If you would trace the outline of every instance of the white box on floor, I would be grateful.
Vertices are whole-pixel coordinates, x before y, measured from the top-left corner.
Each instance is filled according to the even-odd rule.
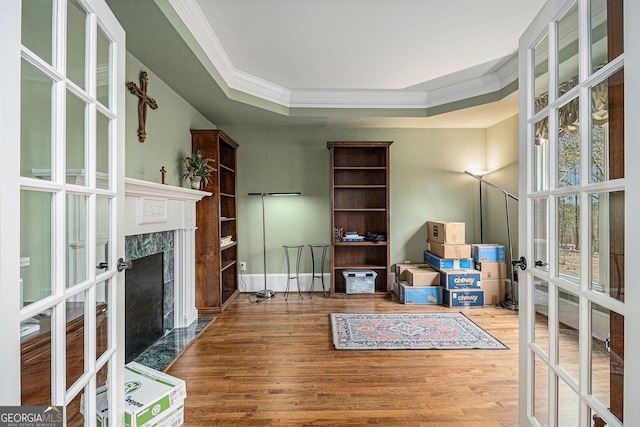
[[[180,411],[186,397],[186,385],[185,381],[145,366],[135,362],[131,362],[125,366],[125,415],[124,423],[125,427],[142,427],[153,426],[160,427],[172,424],[160,424],[167,418],[172,416],[181,417],[174,412]],[[111,425],[108,418],[109,410],[108,394],[106,385],[97,389],[97,425],[104,427]]]

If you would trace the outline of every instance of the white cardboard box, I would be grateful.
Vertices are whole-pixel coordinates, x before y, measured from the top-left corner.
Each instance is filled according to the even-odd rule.
[[[180,410],[186,397],[186,385],[185,381],[145,366],[135,362],[131,362],[125,366],[125,427],[142,427],[152,426],[161,427],[164,419],[174,415],[178,417],[175,412]],[[104,427],[111,425],[108,419],[108,396],[106,385],[97,389],[97,425]]]

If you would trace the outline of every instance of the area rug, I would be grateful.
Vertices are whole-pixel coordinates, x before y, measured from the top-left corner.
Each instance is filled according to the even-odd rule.
[[[509,348],[462,313],[448,312],[444,313],[330,313],[333,341],[336,350],[397,350],[401,349],[432,350],[438,349],[447,350],[493,349],[497,350]]]

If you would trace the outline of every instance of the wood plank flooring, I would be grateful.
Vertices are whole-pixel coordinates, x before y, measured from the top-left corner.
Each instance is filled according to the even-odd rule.
[[[273,299],[255,303],[255,295],[241,294],[224,313],[217,315],[216,319],[168,369],[168,373],[186,380],[188,397],[185,403],[185,426],[325,426],[329,425],[438,426],[516,426],[518,402],[518,312],[492,308],[449,309],[441,306],[400,304],[396,299],[326,299],[319,293],[300,301],[295,294],[286,301],[281,293]],[[510,350],[447,350],[336,351],[332,345],[329,312],[431,312],[435,311],[461,311],[508,346]]]

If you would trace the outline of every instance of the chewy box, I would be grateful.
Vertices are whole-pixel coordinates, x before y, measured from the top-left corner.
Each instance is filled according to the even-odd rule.
[[[484,291],[481,289],[474,289],[452,290],[444,289],[444,305],[450,307],[480,307],[484,306]]]
[[[505,248],[503,245],[493,244],[472,244],[473,257],[476,262],[505,262]]]
[[[417,287],[409,285],[407,282],[398,282],[398,296],[401,302],[405,304],[442,304],[442,287],[438,286],[429,286]]]
[[[440,283],[443,288],[452,290],[455,289],[480,288],[481,284],[481,273],[475,270],[468,269],[466,270],[444,270],[440,272],[440,276],[441,280]]]
[[[427,221],[428,236],[427,240],[441,243],[452,244],[465,244],[465,223],[448,221]]]
[[[470,269],[474,268],[474,262],[472,258],[462,259],[448,259],[442,258],[429,251],[424,251],[424,260],[429,264],[435,268],[439,270],[450,269]]]
[[[185,381],[131,361],[124,369],[125,385],[125,415],[124,426],[129,427],[140,427],[148,423],[159,425],[166,417],[171,415],[182,403],[186,397],[186,386]],[[105,427],[110,425],[108,418],[108,395],[106,386],[102,386],[97,391],[97,425]]]
[[[346,294],[369,293],[375,293],[375,282],[377,274],[374,270],[343,270],[342,273],[346,283]]]

